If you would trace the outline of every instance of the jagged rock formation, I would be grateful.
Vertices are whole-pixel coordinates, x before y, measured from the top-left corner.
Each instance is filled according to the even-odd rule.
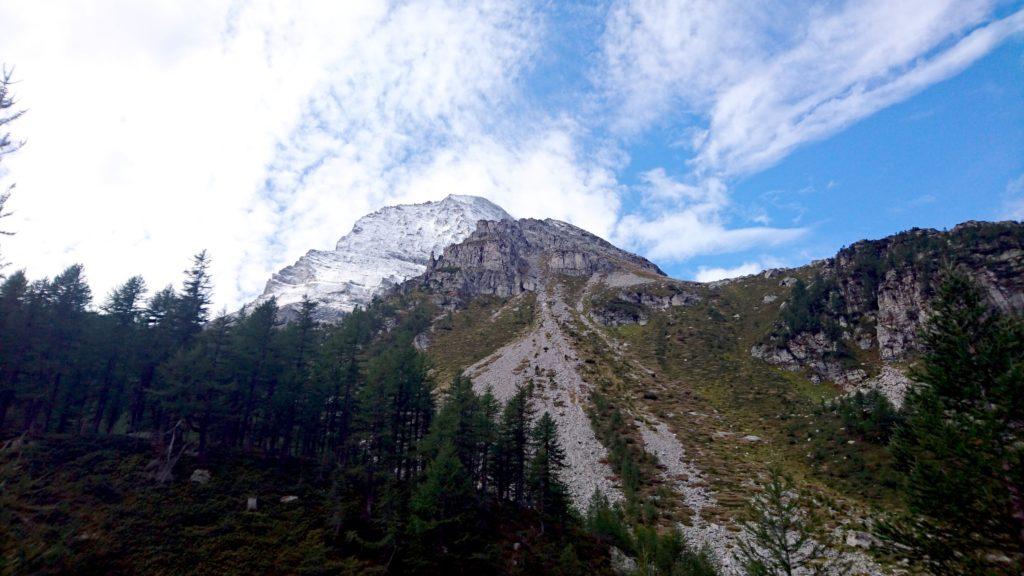
[[[672,282],[659,284],[654,292],[646,286],[642,289],[623,289],[617,292],[615,297],[604,302],[600,307],[593,310],[595,317],[605,326],[619,326],[631,324],[646,324],[651,310],[662,311],[674,306],[685,306],[694,304],[702,299],[692,287],[682,282]]]
[[[333,251],[311,250],[294,264],[273,275],[257,303],[275,297],[286,318],[306,296],[317,304],[317,318],[326,321],[334,320],[358,306],[365,306],[382,291],[424,272],[433,254],[439,254],[447,247],[469,236],[481,220],[511,220],[511,216],[501,208],[485,199],[472,196],[451,195],[440,201],[386,207],[357,220],[351,232],[340,238]]]
[[[447,299],[447,303],[456,303],[476,295],[514,296],[525,291],[539,291],[546,275],[559,274],[576,277],[588,277],[592,274],[620,270],[665,276],[657,266],[643,258],[619,249],[604,240],[570,224],[554,220],[521,219],[484,222],[464,241],[446,248],[441,256],[432,261],[417,284],[424,290]]]
[[[784,305],[789,307],[769,341],[751,348],[754,356],[792,370],[807,368],[820,378],[853,385],[865,381],[868,375],[863,369],[846,365],[842,360],[855,348],[875,353],[883,363],[903,362],[913,357],[918,348],[918,331],[929,315],[930,303],[944,268],[952,266],[968,274],[985,289],[992,305],[1005,311],[1024,311],[1024,224],[1013,222],[988,223],[971,221],[961,224],[948,231],[915,229],[879,240],[858,242],[840,251],[835,258],[814,265],[816,277],[808,287],[806,300],[796,302],[792,296]]]

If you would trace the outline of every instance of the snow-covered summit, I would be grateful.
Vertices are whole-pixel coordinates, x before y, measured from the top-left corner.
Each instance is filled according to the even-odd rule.
[[[334,319],[358,306],[366,306],[378,292],[424,272],[432,254],[440,255],[447,246],[460,242],[473,232],[478,221],[513,219],[502,208],[481,197],[461,195],[450,195],[440,201],[386,207],[360,218],[349,233],[339,239],[333,251],[311,250],[294,264],[273,275],[257,303],[275,296],[283,311],[293,308],[306,296],[318,304],[318,317],[325,320]]]

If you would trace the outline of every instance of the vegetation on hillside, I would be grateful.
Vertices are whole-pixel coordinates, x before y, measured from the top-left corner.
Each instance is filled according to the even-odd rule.
[[[427,359],[411,343],[430,323],[430,314],[420,300],[398,297],[355,312],[333,327],[312,321],[313,305],[305,302],[296,320],[281,327],[273,299],[234,316],[208,320],[211,285],[208,256],[201,252],[186,273],[181,289],[165,288],[144,300],[145,282],[134,277],[115,289],[98,309],[90,308],[91,294],[82,266],[72,266],[55,278],[29,282],[22,271],[10,275],[0,287],[0,429],[10,441],[2,454],[3,512],[0,543],[6,573],[65,573],[70,571],[356,573],[371,567],[396,573],[504,572],[513,573],[557,573],[561,560],[573,566],[568,573],[603,572],[607,550],[586,534],[569,507],[561,477],[564,461],[552,419],[542,417],[535,424],[526,388],[502,409],[489,394],[477,395],[468,381],[457,377],[439,404]],[[276,495],[283,485],[300,492],[304,517],[274,503],[247,515],[242,505],[249,495]],[[189,481],[194,470],[208,470],[214,478],[206,489]]]
[[[936,574],[1017,574],[1024,570],[1024,367],[1024,322],[1020,317],[1004,315],[988,306],[979,287],[962,274],[951,273],[940,287],[933,313],[923,332],[924,356],[912,375],[918,384],[910,390],[904,408],[904,421],[896,428],[891,445],[902,477],[908,514],[885,523],[880,532],[899,550],[911,550],[911,556]]]

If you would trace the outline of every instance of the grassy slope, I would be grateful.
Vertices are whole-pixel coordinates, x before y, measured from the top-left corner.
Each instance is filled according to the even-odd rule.
[[[861,442],[846,435],[835,415],[821,409],[821,403],[840,394],[832,383],[813,384],[804,374],[782,371],[752,357],[749,351],[771,328],[788,291],[776,278],[755,276],[713,287],[707,285],[696,288],[703,298],[700,304],[651,314],[649,323],[606,329],[619,341],[628,343],[627,352],[651,371],[620,385],[624,401],[641,403],[675,429],[690,456],[695,458],[718,494],[721,520],[741,512],[750,491],[749,481],[765,470],[765,462],[778,462],[837,511],[836,521],[899,505],[888,468],[890,457],[885,448]],[[595,305],[614,297],[616,289],[594,294]],[[810,268],[789,271],[793,276],[810,277]],[[871,357],[858,358],[872,372]],[[772,303],[762,302],[767,293],[779,297]],[[761,441],[745,442],[742,437],[755,434]]]
[[[441,315],[434,322],[430,337],[431,343],[427,352],[433,363],[435,382],[445,387],[457,373],[512,341],[531,327],[535,319],[535,296],[530,292],[508,300],[487,296],[476,298],[465,308]]]

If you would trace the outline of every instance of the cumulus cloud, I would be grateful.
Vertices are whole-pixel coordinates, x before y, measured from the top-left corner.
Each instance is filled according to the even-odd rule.
[[[746,262],[735,267],[730,268],[714,267],[710,268],[706,267],[700,267],[695,277],[698,282],[711,282],[719,280],[739,277],[758,273],[764,269],[762,265],[756,262]]]
[[[728,182],[771,165],[804,143],[830,136],[854,122],[957,73],[1024,28],[1024,10],[993,21],[996,3],[986,0],[917,0],[905,3],[875,0],[828,3],[810,1],[749,3],[736,0],[624,0],[613,4],[602,44],[604,63],[599,79],[611,108],[617,112],[612,126],[628,138],[665,122],[675,126],[689,151],[687,184],[667,181],[663,172],[650,172],[645,176],[644,202],[658,210],[625,216],[616,227],[615,239],[656,258],[678,260],[701,254],[737,251],[763,245],[774,246],[802,237],[805,228],[769,228],[767,214],[748,218],[762,226],[737,228],[726,219],[725,208],[729,205]]]
[[[643,252],[651,258],[679,261],[698,255],[735,252],[757,247],[770,247],[793,241],[807,233],[805,228],[778,228],[766,226],[730,227],[726,225],[725,211],[729,204],[725,183],[715,178],[706,178],[695,184],[685,184],[672,179],[660,168],[643,174],[642,194],[648,203],[656,203],[662,206],[649,215],[635,213],[624,216],[618,223],[613,236],[615,241]]]
[[[259,291],[270,272],[312,248],[331,246],[359,216],[386,203],[435,199],[452,192],[488,195],[519,214],[565,218],[601,232],[611,230],[618,207],[614,175],[604,164],[581,157],[571,122],[539,114],[532,126],[513,129],[519,116],[518,89],[521,71],[530,66],[543,22],[528,3],[427,0],[390,4],[382,2],[339,3],[250,1],[246,2],[106,3],[7,3],[0,10],[0,53],[18,64],[18,96],[32,108],[17,127],[31,142],[9,165],[18,178],[16,237],[4,244],[11,261],[28,264],[33,275],[52,274],[74,261],[84,261],[99,294],[131,274],[143,273],[154,286],[176,281],[190,254],[206,247],[213,253],[218,302],[232,306]]]

